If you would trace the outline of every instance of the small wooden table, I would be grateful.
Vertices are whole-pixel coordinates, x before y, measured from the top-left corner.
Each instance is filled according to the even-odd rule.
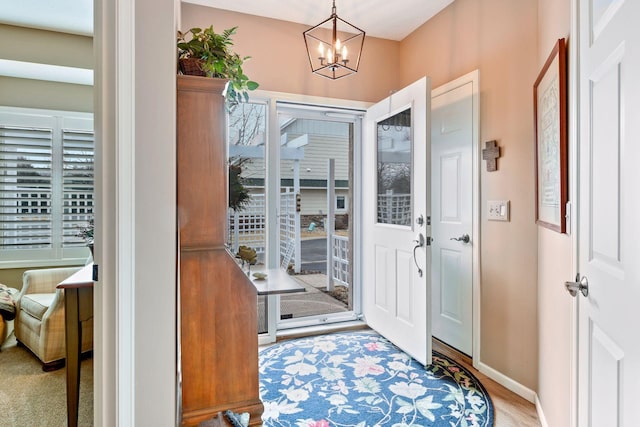
[[[57,288],[64,289],[65,299],[65,322],[67,390],[67,418],[69,427],[76,427],[78,422],[79,391],[80,383],[80,361],[82,341],[82,322],[91,319],[93,315],[93,264],[89,264],[59,284]]]

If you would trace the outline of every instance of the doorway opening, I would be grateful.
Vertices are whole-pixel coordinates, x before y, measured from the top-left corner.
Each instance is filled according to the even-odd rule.
[[[431,165],[432,229],[432,309],[433,336],[443,342],[475,360],[479,355],[479,252],[480,248],[479,221],[479,123],[478,119],[479,103],[479,74],[476,70],[437,88],[432,91]]]
[[[265,99],[237,105],[229,111],[228,150],[230,183],[229,202],[228,244],[233,253],[238,253],[242,247],[255,253],[255,268],[247,264],[247,269],[280,268],[301,286],[301,293],[260,295],[258,299],[258,329],[267,342],[275,340],[277,331],[308,326],[355,320],[360,317],[360,290],[354,277],[354,237],[357,224],[354,220],[358,204],[354,197],[358,171],[356,159],[359,148],[361,111],[304,105]]]

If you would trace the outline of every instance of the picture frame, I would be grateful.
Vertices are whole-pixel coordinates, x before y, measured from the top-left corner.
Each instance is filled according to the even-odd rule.
[[[567,67],[565,38],[558,40],[534,83],[534,107],[536,202],[536,224],[561,233],[566,233],[566,206],[568,199],[568,141],[567,118]]]

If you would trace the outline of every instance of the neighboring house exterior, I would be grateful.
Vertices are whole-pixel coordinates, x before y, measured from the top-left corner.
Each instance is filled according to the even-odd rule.
[[[349,124],[332,121],[324,121],[293,118],[282,123],[281,128],[281,192],[295,192],[296,184],[295,169],[299,170],[300,205],[301,225],[306,228],[313,222],[320,227],[328,212],[327,199],[327,160],[332,157],[335,161],[335,195],[334,206],[336,217],[336,228],[348,228],[350,160],[350,145]],[[264,155],[264,134],[258,133],[249,143],[253,149],[243,150],[243,146],[236,146],[230,152],[230,158],[242,158],[242,176],[245,186],[255,195],[264,194],[264,176],[265,172]],[[258,146],[262,150],[255,150]]]

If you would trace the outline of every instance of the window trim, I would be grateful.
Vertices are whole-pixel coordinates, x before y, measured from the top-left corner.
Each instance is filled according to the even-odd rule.
[[[16,250],[1,250],[0,269],[39,267],[50,267],[83,265],[90,254],[89,249],[81,246],[77,247],[55,247],[50,248],[36,249]],[[63,163],[62,154],[63,131],[69,128],[69,123],[78,124],[90,120],[93,132],[93,113],[16,107],[0,106],[0,115],[12,115],[21,116],[25,119],[15,120],[24,122],[19,126],[28,126],[29,116],[33,116],[35,120],[42,122],[49,119],[53,124],[52,171],[56,168],[61,168]],[[57,182],[53,186],[51,192],[52,209],[51,216],[53,222],[60,221],[58,225],[51,224],[54,229],[62,226],[62,214],[63,206],[62,202],[53,205],[53,201],[61,200],[64,190],[62,184]],[[72,129],[81,131],[81,125],[77,128]],[[59,131],[58,137],[54,134]],[[95,181],[94,183],[94,195],[95,193]]]

